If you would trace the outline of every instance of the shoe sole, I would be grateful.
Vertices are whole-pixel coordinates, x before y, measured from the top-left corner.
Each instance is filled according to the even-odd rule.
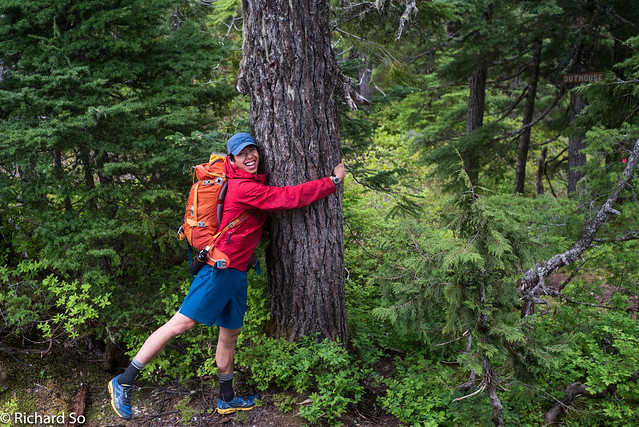
[[[223,415],[233,413],[239,411],[248,411],[254,408],[256,406],[250,406],[252,407],[248,407],[242,408],[243,407],[231,408],[223,409],[217,408],[218,413]]]
[[[128,418],[122,415],[116,408],[114,400],[114,394],[112,385],[112,381],[108,383],[108,388],[111,398],[111,405],[113,409],[116,413],[117,415],[126,420],[129,420],[133,417],[128,417]]]

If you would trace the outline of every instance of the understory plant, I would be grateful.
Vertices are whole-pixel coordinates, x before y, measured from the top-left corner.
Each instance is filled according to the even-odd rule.
[[[308,397],[308,403],[299,406],[299,414],[312,423],[321,422],[333,423],[343,415],[349,405],[359,402],[364,390],[361,381],[365,374],[357,360],[347,352],[342,343],[328,339],[317,341],[317,337],[309,336],[295,342],[264,337],[257,337],[251,346],[238,349],[238,362],[251,368],[251,381],[260,391],[275,386]]]

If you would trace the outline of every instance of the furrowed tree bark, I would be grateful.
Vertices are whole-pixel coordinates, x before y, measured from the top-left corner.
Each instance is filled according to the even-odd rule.
[[[272,186],[294,185],[330,175],[340,156],[337,108],[339,96],[354,109],[354,103],[349,92],[350,82],[339,69],[331,45],[329,26],[329,6],[327,1],[294,0],[290,1],[276,0],[259,1],[243,0],[244,34],[243,56],[237,83],[238,91],[250,95],[250,117],[253,133],[262,149],[262,157]],[[338,192],[305,208],[271,213],[268,229],[270,240],[266,253],[271,316],[270,332],[275,336],[295,339],[318,331],[322,337],[347,339],[344,298],[344,263],[342,189],[339,185]]]
[[[610,214],[620,214],[613,207],[622,191],[626,188],[634,172],[639,154],[639,138],[635,144],[628,158],[625,169],[617,182],[613,192],[603,204],[593,219],[587,223],[581,236],[570,249],[554,256],[548,260],[527,271],[519,283],[519,289],[524,303],[522,307],[522,317],[534,314],[535,304],[542,301],[537,297],[541,293],[547,293],[545,286],[545,278],[562,267],[570,264],[579,258],[583,252],[591,246],[599,229],[607,220]]]

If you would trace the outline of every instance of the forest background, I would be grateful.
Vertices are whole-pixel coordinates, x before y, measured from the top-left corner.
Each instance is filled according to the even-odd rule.
[[[460,1],[382,2],[335,1],[321,5],[329,12],[333,53],[344,74],[361,95],[357,109],[338,92],[340,148],[350,173],[344,185],[344,299],[347,335],[340,340],[319,328],[293,340],[274,329],[267,276],[249,275],[249,307],[236,358],[240,387],[262,393],[262,407],[232,420],[266,426],[268,421],[338,425],[511,425],[632,426],[639,414],[639,299],[638,225],[634,172],[638,153],[639,9],[622,0]],[[190,284],[185,244],[177,238],[194,164],[202,163],[236,131],[250,130],[249,99],[234,89],[242,56],[242,10],[239,1],[30,1],[0,1],[0,408],[2,413],[68,413],[69,402],[79,405],[89,425],[116,424],[106,396],[106,381],[129,361],[149,333],[176,311]],[[134,405],[137,423],[148,425],[206,425],[227,423],[228,418],[213,415],[206,403],[214,400],[216,328],[199,327],[173,341],[146,369]],[[267,258],[269,234],[258,250],[265,267]]]

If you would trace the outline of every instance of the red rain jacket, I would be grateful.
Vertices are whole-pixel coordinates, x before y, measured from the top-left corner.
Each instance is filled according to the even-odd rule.
[[[329,195],[336,191],[336,186],[329,177],[303,183],[295,186],[275,187],[265,185],[267,174],[251,174],[237,167],[227,157],[225,161],[225,168],[228,181],[228,188],[226,196],[220,229],[224,228],[229,222],[239,217],[244,211],[253,209],[251,215],[238,226],[224,233],[218,241],[216,248],[228,256],[230,262],[228,266],[246,272],[251,257],[259,242],[264,224],[267,218],[266,211],[274,211],[299,208],[308,205]],[[210,264],[215,263],[209,259]]]

